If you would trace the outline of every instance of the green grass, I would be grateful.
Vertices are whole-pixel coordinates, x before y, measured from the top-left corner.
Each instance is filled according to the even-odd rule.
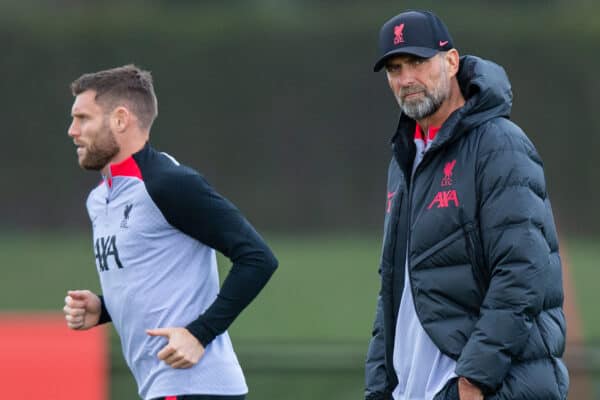
[[[378,286],[377,268],[380,245],[377,236],[335,236],[321,235],[300,237],[282,236],[266,237],[280,262],[280,266],[266,288],[235,322],[230,331],[240,362],[244,368],[251,391],[249,399],[285,398],[290,400],[316,398],[344,399],[361,396],[363,384],[363,364],[373,317]],[[5,234],[0,235],[0,261],[3,266],[3,278],[0,282],[0,309],[15,311],[61,311],[66,290],[72,288],[100,290],[91,245],[90,234]],[[111,329],[111,399],[136,398],[135,384],[121,356],[118,338]],[[222,280],[231,263],[219,256],[220,273]]]
[[[380,245],[377,238],[352,236],[340,237],[321,236],[298,238],[267,238],[280,262],[280,266],[263,292],[239,319],[231,330],[232,336],[247,339],[263,339],[267,338],[297,340],[333,339],[337,340],[362,339],[369,335],[379,283],[377,272]],[[221,267],[225,264],[220,258]]]
[[[369,332],[378,286],[377,268],[380,244],[377,237],[361,236],[336,237],[323,235],[314,237],[266,237],[281,265],[265,289],[236,322],[231,331],[232,336],[245,339],[283,339],[288,340],[343,339],[364,339]],[[89,233],[79,234],[0,234],[0,261],[3,267],[3,278],[0,283],[0,310],[39,310],[60,312],[67,289],[84,288],[99,291],[99,286]],[[219,257],[220,276],[222,280],[231,264],[225,258]]]
[[[362,397],[364,358],[369,337],[378,287],[377,267],[380,248],[379,235],[326,235],[306,236],[265,235],[281,264],[265,289],[240,317],[229,330],[250,388],[249,400],[284,398],[290,400],[329,398],[333,400]],[[0,282],[0,311],[60,311],[67,288],[99,289],[89,233],[26,234],[0,233],[0,262],[3,267],[3,276]],[[595,266],[600,256],[599,240],[590,238],[572,238],[565,243],[576,287],[576,295],[582,314],[585,338],[593,342],[600,337],[600,317],[595,308],[600,269]],[[111,334],[111,399],[136,399],[135,385],[121,355],[118,339],[113,330]],[[219,257],[221,279],[226,273],[230,262]]]
[[[584,338],[590,343],[595,342],[597,345],[600,341],[600,314],[597,310],[598,290],[600,279],[600,270],[599,266],[600,254],[600,238],[571,238],[566,241],[567,250],[564,254],[571,265],[571,270],[575,288],[575,296],[578,307],[581,313]]]
[[[79,234],[30,234],[4,233],[0,234],[0,265],[2,265],[2,278],[0,282],[0,310],[35,310],[60,312],[64,303],[67,289],[86,288],[93,290],[99,290],[97,275],[95,268],[91,242],[91,233]]]

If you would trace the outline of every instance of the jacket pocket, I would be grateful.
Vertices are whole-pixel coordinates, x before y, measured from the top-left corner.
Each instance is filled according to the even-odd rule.
[[[382,264],[387,263],[389,267],[393,264],[394,254],[396,248],[398,224],[400,216],[399,215],[404,195],[403,191],[397,189],[395,193],[395,197],[389,207],[389,212],[386,213],[384,223],[384,227],[382,249]]]
[[[477,233],[476,225],[472,222],[468,222],[463,225],[463,229],[465,236],[467,252],[471,263],[472,272],[479,289],[483,296],[488,290],[490,277],[487,268],[483,255],[483,248],[478,234]]]
[[[443,239],[434,245],[430,247],[422,253],[417,255],[411,255],[410,262],[410,267],[413,268],[417,267],[420,263],[452,244],[458,240],[460,240],[463,234],[462,230],[459,227],[458,229],[449,234]]]

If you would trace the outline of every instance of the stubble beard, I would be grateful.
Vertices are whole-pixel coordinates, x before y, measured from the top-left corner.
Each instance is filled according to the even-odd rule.
[[[439,85],[430,91],[423,85],[414,85],[401,88],[400,92],[394,94],[403,113],[413,119],[419,121],[432,115],[437,112],[445,100],[449,97],[450,91],[450,82],[447,78],[447,71],[442,67],[439,83]],[[422,98],[414,99],[404,100],[405,95],[419,92],[423,93]]]
[[[105,167],[119,152],[120,148],[111,129],[105,120],[94,140],[87,146],[85,156],[80,161],[80,166],[85,169],[98,171]]]

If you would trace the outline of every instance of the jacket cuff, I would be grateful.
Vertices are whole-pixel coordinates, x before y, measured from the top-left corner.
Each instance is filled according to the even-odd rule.
[[[494,390],[488,386],[482,383],[471,378],[466,377],[462,377],[465,379],[473,385],[477,387],[481,390],[482,394],[487,395],[494,393]]]
[[[203,322],[200,317],[198,319],[189,324],[185,327],[202,345],[205,348],[213,341],[216,336],[214,332],[206,325]]]
[[[101,302],[101,312],[99,320],[97,325],[99,325],[107,323],[112,321],[112,319],[106,307],[104,299],[102,295],[98,295],[99,298]]]

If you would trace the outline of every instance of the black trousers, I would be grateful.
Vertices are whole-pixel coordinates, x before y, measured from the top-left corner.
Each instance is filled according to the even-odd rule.
[[[244,395],[233,396],[223,395],[182,395],[178,396],[174,396],[168,397],[169,399],[182,400],[245,400],[246,396]],[[164,400],[168,398],[163,397],[155,399],[153,400]]]

